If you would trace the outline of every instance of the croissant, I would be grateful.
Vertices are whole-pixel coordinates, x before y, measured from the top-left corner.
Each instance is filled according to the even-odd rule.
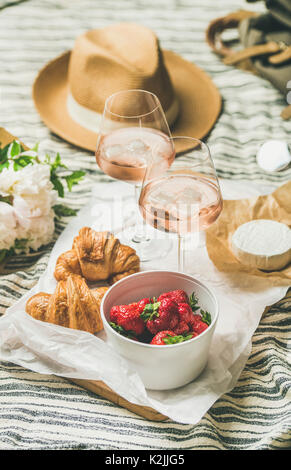
[[[100,315],[100,306],[101,300],[108,287],[101,287],[96,289],[90,290],[86,283],[85,279],[77,275],[73,275],[68,277],[66,281],[60,281],[57,285],[54,294],[49,294],[42,292],[36,294],[29,299],[26,304],[26,312],[33,317],[39,320],[48,322],[75,329],[87,331],[91,333],[97,333],[103,329],[103,325]]]
[[[74,238],[72,249],[60,255],[57,260],[54,275],[57,281],[66,280],[70,274],[77,274],[82,276],[88,281],[95,281],[106,280],[111,284],[122,278],[139,271],[140,261],[134,249],[126,245],[121,244],[119,240],[111,233],[106,231],[102,232],[98,232],[88,227],[84,227],[79,231],[79,235]]]

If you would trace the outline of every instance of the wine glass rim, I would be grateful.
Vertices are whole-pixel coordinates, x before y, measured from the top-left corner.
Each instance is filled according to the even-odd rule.
[[[209,147],[206,142],[203,141],[197,138],[189,136],[173,136],[170,138],[174,141],[176,141],[182,139],[186,139],[190,141],[194,141],[194,142],[198,143],[207,148],[207,149],[210,154],[210,150]],[[191,150],[190,148],[189,150],[184,150],[186,151],[182,153],[185,153]]]
[[[125,119],[135,119],[144,117],[149,115],[156,111],[161,105],[159,100],[157,96],[153,93],[149,91],[141,89],[131,89],[127,90],[121,90],[112,94],[106,98],[104,108],[104,113],[105,111],[113,116]],[[113,112],[108,109],[108,106],[109,100],[116,96],[120,94],[126,93],[130,93],[128,92],[140,92],[151,95],[152,96],[157,100],[157,104],[155,108],[154,108],[150,111],[146,113],[136,115],[128,116],[123,115],[116,113]]]

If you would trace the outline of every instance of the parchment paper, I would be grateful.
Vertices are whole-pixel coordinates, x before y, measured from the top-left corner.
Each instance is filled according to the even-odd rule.
[[[243,265],[234,255],[231,249],[231,238],[235,231],[240,225],[255,219],[271,219],[285,224],[291,227],[291,181],[285,184],[268,195],[263,195],[246,199],[236,200],[225,200],[223,210],[217,221],[207,230],[206,237],[206,244],[209,257],[219,270],[227,272],[252,274],[267,279],[270,286],[275,285],[291,285],[291,264],[279,271],[266,272]]]
[[[212,288],[218,299],[220,310],[219,317],[210,350],[209,360],[206,369],[195,381],[179,389],[168,391],[154,391],[146,390],[141,380],[130,363],[118,356],[107,342],[104,332],[97,337],[86,332],[69,329],[35,320],[25,313],[25,303],[30,296],[40,291],[52,293],[56,284],[53,273],[57,256],[71,246],[73,238],[82,226],[88,225],[101,230],[108,221],[96,211],[96,198],[107,204],[112,195],[128,191],[128,187],[118,183],[96,186],[94,200],[75,217],[60,236],[52,251],[47,269],[34,288],[9,309],[0,320],[0,360],[9,361],[39,373],[56,375],[71,378],[102,380],[116,392],[129,401],[136,404],[150,406],[177,422],[196,424],[219,397],[234,387],[245,364],[251,349],[251,338],[266,307],[273,304],[285,295],[287,288],[283,286],[271,286],[267,279],[262,278],[244,273],[236,272],[230,277],[218,270],[210,260],[204,243],[194,250],[192,246],[188,246],[186,271]],[[221,181],[224,196],[234,199],[243,196],[255,196],[271,189],[254,187],[249,183]],[[167,257],[143,265],[141,269],[177,269],[177,254],[174,246]]]

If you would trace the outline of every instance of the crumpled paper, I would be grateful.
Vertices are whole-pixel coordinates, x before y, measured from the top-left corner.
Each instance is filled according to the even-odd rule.
[[[105,230],[107,212],[102,215],[99,209],[109,204],[113,194],[120,194],[128,192],[128,186],[117,183],[95,185],[95,193],[90,204],[83,208],[62,233],[52,251],[47,269],[32,290],[11,307],[0,320],[0,359],[14,363],[41,374],[52,374],[69,378],[101,380],[126,400],[139,405],[150,406],[176,422],[194,424],[198,423],[203,416],[220,396],[231,390],[235,385],[243,369],[251,350],[251,338],[258,325],[265,308],[280,300],[286,293],[286,286],[272,286],[266,279],[236,272],[230,277],[218,270],[210,260],[204,242],[194,249],[188,245],[186,255],[186,271],[209,286],[217,296],[220,309],[219,317],[212,341],[207,367],[195,381],[179,389],[168,391],[156,391],[146,390],[140,378],[131,364],[117,354],[107,342],[104,331],[96,337],[86,332],[74,330],[38,321],[25,313],[25,304],[29,297],[41,290],[52,294],[56,284],[53,273],[57,256],[72,245],[73,238],[82,226],[88,225],[96,229]],[[270,192],[270,188],[258,188],[248,183],[221,181],[223,196],[233,198],[256,196],[261,192]],[[177,253],[174,245],[167,257],[143,265],[141,269],[177,269]]]
[[[271,219],[285,224],[291,227],[291,180],[289,182],[278,188],[270,194],[239,200],[230,200],[224,201],[223,211],[217,221],[207,230],[206,237],[206,244],[209,257],[219,270],[232,273],[239,272],[251,274],[268,279],[270,285],[283,285],[291,286],[291,263],[281,270],[268,272],[246,266],[241,263],[234,255],[231,248],[231,240],[235,231],[240,225],[255,219]]]

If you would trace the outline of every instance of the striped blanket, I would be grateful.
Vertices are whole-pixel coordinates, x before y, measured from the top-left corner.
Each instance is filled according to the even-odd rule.
[[[32,102],[31,89],[36,73],[46,62],[73,46],[74,37],[88,29],[97,28],[119,21],[135,21],[146,25],[156,31],[164,48],[171,49],[204,69],[212,78],[223,96],[223,111],[208,139],[219,177],[248,180],[277,186],[291,179],[291,168],[277,174],[266,174],[257,167],[255,156],[259,145],[269,137],[287,140],[291,130],[291,121],[281,121],[280,113],[285,104],[280,94],[264,79],[224,65],[209,49],[205,41],[205,29],[211,19],[241,8],[263,11],[263,5],[250,5],[241,0],[132,0],[28,0],[24,1],[0,0],[0,125],[29,145],[39,141],[41,151],[54,153],[59,151],[64,161],[72,170],[82,168],[86,170],[87,176],[64,201],[76,210],[86,203],[95,182],[107,179],[97,168],[91,153],[72,147],[51,133],[41,122]],[[291,448],[290,363],[288,365],[288,340],[290,345],[291,328],[290,324],[291,296],[287,296],[265,312],[253,337],[252,352],[235,388],[217,401],[196,426],[179,424],[169,421],[158,423],[146,420],[96,395],[57,377],[40,375],[10,363],[1,363],[0,372],[0,449],[189,449],[234,450]],[[36,255],[18,258],[10,267],[15,270],[0,277],[0,313],[5,315],[5,310],[33,286],[47,265],[51,245]],[[66,221],[57,223],[55,238],[60,234]]]

